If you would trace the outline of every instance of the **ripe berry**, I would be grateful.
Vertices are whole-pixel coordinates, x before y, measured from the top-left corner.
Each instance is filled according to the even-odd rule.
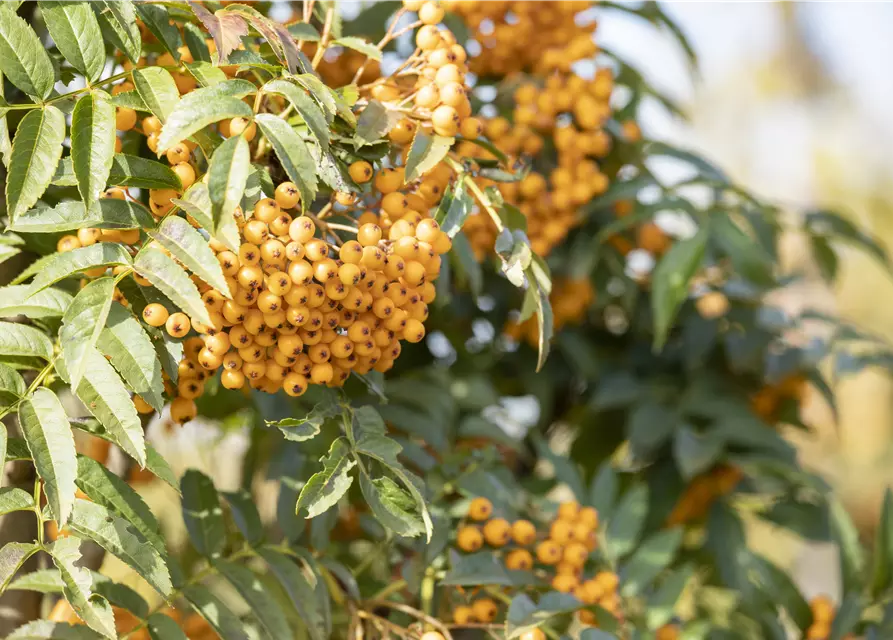
[[[461,605],[455,608],[453,612],[453,623],[460,625],[465,625],[474,622],[474,614],[471,606]]]
[[[187,315],[181,312],[176,312],[168,317],[165,323],[165,327],[168,334],[174,338],[181,338],[188,334],[191,327],[190,321]],[[159,325],[151,325],[155,326]]]
[[[295,184],[291,182],[283,182],[278,185],[275,190],[275,200],[281,209],[291,209],[297,206],[300,201],[300,193]]]
[[[533,565],[533,556],[525,549],[514,549],[507,554],[505,560],[506,568],[512,570],[530,570]]]
[[[486,623],[492,622],[496,617],[498,610],[496,603],[491,598],[481,598],[476,600],[472,604],[472,610],[475,618],[481,622]]]
[[[508,543],[511,537],[511,525],[504,519],[500,518],[496,518],[489,521],[484,525],[483,532],[484,537],[487,543],[492,546],[499,547],[503,546]]]
[[[512,537],[516,544],[522,545],[524,546],[532,544],[536,539],[536,528],[529,520],[518,520],[513,523],[511,529]]]
[[[144,308],[142,315],[145,322],[149,325],[155,327],[159,327],[165,324],[169,316],[167,309],[162,305],[158,303],[151,303]]]
[[[373,174],[372,166],[369,162],[360,160],[352,163],[348,168],[348,172],[352,180],[358,184],[362,184],[368,182],[372,178]]]
[[[483,545],[483,535],[478,527],[469,525],[460,528],[457,534],[457,544],[462,551],[469,552],[474,552],[479,550]]]
[[[171,419],[175,422],[182,424],[195,418],[197,411],[196,403],[193,400],[182,397],[177,397],[171,402],[170,409]]]
[[[558,563],[562,556],[562,550],[560,545],[553,540],[547,540],[538,544],[536,550],[536,555],[539,562],[548,565],[554,565]]]

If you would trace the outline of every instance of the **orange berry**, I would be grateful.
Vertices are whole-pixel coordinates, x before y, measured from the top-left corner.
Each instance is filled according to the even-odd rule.
[[[145,307],[142,313],[142,317],[147,324],[154,327],[159,327],[165,324],[169,317],[169,314],[166,308],[162,305],[158,303],[151,303]]]
[[[512,570],[530,570],[533,565],[533,558],[530,552],[525,549],[514,549],[507,554],[505,560],[506,568]]]
[[[488,519],[492,515],[493,509],[492,503],[486,498],[482,497],[474,498],[469,506],[468,515],[472,520],[481,521]]]
[[[479,621],[485,623],[492,622],[496,617],[498,610],[496,603],[491,598],[481,598],[474,601],[471,606],[475,618]]]
[[[471,525],[460,528],[457,534],[457,543],[460,549],[466,552],[473,552],[477,551],[482,547],[484,539],[483,535],[478,527]]]
[[[496,518],[487,522],[483,528],[483,534],[486,541],[489,545],[496,547],[501,547],[508,543],[511,537],[511,526],[504,518]]]
[[[517,520],[512,525],[512,537],[516,544],[523,545],[529,545],[536,541],[536,528],[529,520]]]

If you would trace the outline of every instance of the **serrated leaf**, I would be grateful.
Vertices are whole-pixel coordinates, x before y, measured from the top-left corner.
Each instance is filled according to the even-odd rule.
[[[93,591],[107,600],[113,605],[127,610],[139,618],[145,618],[148,614],[150,608],[141,595],[125,584],[115,582],[103,575],[92,571]]]
[[[365,474],[361,474],[360,482],[361,490],[373,513],[382,525],[391,530],[398,535],[409,537],[414,537],[425,533],[425,524],[423,520],[417,503],[412,495],[391,478],[384,476],[377,478],[368,478]]]
[[[45,262],[41,262],[38,268],[34,271],[35,277],[31,285],[32,291],[37,292],[70,275],[100,266],[128,266],[132,263],[130,256],[122,245],[115,243],[100,242],[86,247],[82,247],[68,252],[51,254]]]
[[[10,228],[26,233],[56,233],[84,228],[121,229],[147,228],[154,226],[154,221],[148,209],[136,202],[111,198],[101,199],[89,212],[84,203],[79,201],[64,201],[53,207],[43,207],[32,209],[19,216]]]
[[[301,206],[305,207],[314,200],[317,190],[317,178],[316,165],[308,149],[307,145],[289,124],[283,120],[271,114],[257,114],[256,121],[264,135],[270,141],[283,168],[291,181],[297,185],[302,195]]]
[[[39,550],[39,546],[35,543],[10,542],[0,549],[0,594],[4,591],[11,580],[19,569],[29,557]]]
[[[83,625],[75,625],[63,622],[54,622],[50,620],[35,620],[19,627],[11,635],[7,636],[7,640],[93,640],[100,639],[104,636]]]
[[[139,95],[148,108],[162,123],[166,123],[172,112],[180,100],[180,95],[173,77],[167,70],[161,67],[142,67],[134,70],[132,75],[134,84]]]
[[[28,398],[22,402],[19,408],[19,418],[23,434],[38,474],[43,481],[48,504],[55,520],[61,525],[66,523],[72,510],[76,489],[75,482],[77,463],[74,441],[68,418],[62,405],[57,396],[49,389],[39,388]]]
[[[171,618],[161,613],[156,613],[149,616],[147,623],[147,629],[151,640],[188,640],[185,634],[178,624]]]
[[[353,477],[349,475],[350,470],[356,465],[356,461],[350,454],[350,447],[346,439],[342,437],[333,441],[328,453],[320,460],[323,464],[323,470],[316,473],[309,479],[302,489],[296,505],[296,513],[305,512],[307,519],[315,517],[333,507],[347,491],[353,482]]]
[[[371,100],[360,115],[357,121],[357,127],[355,136],[360,145],[373,144],[383,138],[396,123],[400,114],[389,109],[378,100]]]
[[[149,113],[149,108],[136,90],[130,90],[111,95],[111,101],[114,106],[132,109],[137,111]]]
[[[169,596],[172,592],[172,588],[169,571],[162,557],[152,545],[146,544],[133,527],[101,505],[76,498],[68,527],[77,535],[94,541],[107,551],[127,564],[162,595]]]
[[[41,593],[61,593],[64,587],[61,577],[57,569],[43,569],[30,572],[12,581],[7,588],[9,590],[20,590],[33,591]]]
[[[181,482],[183,518],[192,544],[201,555],[216,559],[222,555],[226,537],[224,518],[218,495],[210,478],[199,471],[190,468],[183,476]]]
[[[105,328],[99,336],[97,346],[102,353],[107,356],[133,392],[138,394],[157,411],[161,411],[164,403],[161,366],[151,341],[141,324],[132,313],[115,301],[110,310]]]
[[[293,635],[285,616],[275,599],[271,598],[257,575],[245,567],[230,562],[219,560],[214,565],[219,573],[230,583],[248,604],[253,615],[257,617],[265,636],[271,640],[290,637]]]
[[[659,349],[664,346],[673,322],[680,307],[688,295],[689,282],[701,264],[708,236],[706,229],[702,229],[694,236],[684,240],[677,241],[661,259],[654,271],[652,281],[652,310],[654,318],[654,348]]]
[[[299,442],[313,438],[319,433],[325,421],[341,412],[341,406],[333,399],[329,398],[318,403],[302,418],[286,418],[276,421],[265,420],[267,426],[279,428],[286,439]]]
[[[0,356],[30,356],[42,358],[48,361],[52,359],[53,351],[53,344],[44,333],[32,327],[16,323],[6,322],[0,322]]]
[[[405,165],[405,182],[411,182],[421,177],[442,161],[454,143],[456,138],[436,135],[429,135],[419,128],[414,136]]]
[[[289,101],[296,111],[304,120],[313,136],[319,143],[323,150],[329,150],[329,130],[325,115],[322,110],[304,90],[285,80],[276,79],[265,84],[262,88],[263,92],[280,94]]]
[[[320,611],[314,604],[315,597],[314,589],[293,558],[271,548],[264,547],[259,550],[259,555],[265,560],[273,574],[285,590],[305,625],[312,640],[324,640],[328,637],[325,621]]]
[[[8,406],[16,400],[24,396],[26,392],[26,386],[22,377],[16,370],[5,364],[0,364],[0,407]],[[0,462],[4,461],[6,456],[7,434],[5,425],[0,428]]]
[[[104,636],[110,638],[117,638],[114,616],[108,602],[100,597],[94,597],[92,590],[92,578],[89,570],[76,564],[81,558],[80,547],[81,541],[77,538],[58,538],[49,549],[49,553],[60,573],[64,586],[65,597],[75,612],[88,626]]]
[[[198,61],[184,64],[187,69],[199,83],[203,87],[213,86],[222,82],[226,82],[227,78],[226,74],[218,67],[204,61]]]
[[[88,3],[67,1],[61,2],[50,2],[41,0],[38,5],[51,37],[59,51],[68,62],[91,82],[97,80],[104,69],[106,57],[99,24]]]
[[[195,611],[209,624],[222,640],[248,640],[243,622],[232,612],[230,607],[216,597],[212,592],[202,585],[192,585],[183,589],[183,595]]]
[[[73,299],[72,295],[60,289],[49,288],[32,295],[30,285],[11,285],[0,288],[0,317],[10,317],[21,315],[31,318],[46,318],[61,317]]]
[[[109,185],[150,189],[173,189],[178,191],[182,189],[182,184],[176,173],[168,166],[160,162],[137,156],[118,153],[114,155],[111,170],[107,181]]]
[[[188,268],[196,275],[227,297],[232,297],[221,267],[208,243],[185,219],[175,216],[167,216],[156,230],[148,232],[150,237],[170,251],[173,257]]]
[[[110,277],[103,277],[90,282],[78,293],[64,314],[59,335],[72,388],[77,388],[87,367],[87,354],[96,344],[99,335],[103,329],[113,300],[116,281]]]
[[[180,33],[176,25],[172,22],[172,18],[167,8],[160,4],[146,3],[135,4],[136,10],[149,30],[172,56],[176,62],[180,62],[180,54],[178,49],[181,45]]]
[[[327,114],[327,121],[334,117],[335,113],[340,111],[337,102],[342,99],[317,76],[311,73],[303,73],[290,78],[306,89],[313,98],[319,102],[321,106]]]
[[[86,456],[78,456],[77,485],[92,501],[103,506],[128,522],[162,555],[166,554],[165,543],[159,532],[160,527],[152,512],[139,495],[127,482],[107,469],[104,465]]]
[[[6,180],[6,189],[7,208],[12,222],[20,214],[31,208],[44,193],[54,174],[63,150],[62,144],[65,137],[65,116],[56,106],[48,105],[43,108],[30,110],[19,123],[13,142],[8,171],[9,175],[17,176],[15,180]],[[10,11],[0,8],[0,19]],[[0,52],[0,60],[4,56]]]
[[[213,233],[214,224],[211,211],[212,206],[208,186],[202,182],[195,182],[180,199],[172,200],[178,207],[191,216],[203,228],[234,252],[238,252],[241,242],[237,225],[235,220],[232,216],[222,218],[220,227],[217,232]]]
[[[134,404],[124,384],[112,366],[95,348],[91,347],[84,352],[85,371],[81,380],[76,389],[76,394],[87,409],[102,425],[118,445],[142,466],[146,465],[146,454],[143,428]]]
[[[157,151],[160,154],[209,125],[224,119],[237,117],[252,118],[254,114],[250,106],[230,93],[229,83],[222,83],[209,87],[198,89],[182,97],[173,109],[163,127],[158,140]]]
[[[248,543],[254,545],[259,543],[263,538],[264,532],[262,523],[253,496],[247,491],[242,490],[235,492],[226,492],[222,493],[230,508],[230,512],[234,522]]]
[[[117,50],[124,52],[135,66],[140,58],[142,41],[138,25],[137,18],[133,3],[128,0],[94,0],[89,3],[96,14],[105,38],[109,40]]]
[[[633,487],[622,496],[607,525],[605,550],[612,558],[620,558],[626,554],[634,548],[644,525],[648,510],[648,488],[644,485],[638,485]]]
[[[353,36],[345,36],[332,41],[332,45],[345,47],[361,53],[369,58],[373,60],[380,61],[382,56],[382,51],[372,44],[362,38]]]
[[[251,167],[249,145],[244,136],[240,135],[228,139],[215,150],[208,171],[208,191],[211,203],[212,227],[208,230],[216,234],[224,224],[231,221],[236,208],[241,202]]]
[[[211,324],[208,312],[195,285],[186,272],[173,260],[155,247],[142,250],[134,263],[135,270],[191,317],[204,324]]]
[[[17,511],[32,509],[34,508],[34,500],[31,494],[17,487],[0,488],[0,516]]]
[[[83,95],[77,102],[73,111],[71,131],[71,154],[73,169],[78,181],[78,189],[87,210],[92,209],[106,186],[115,150],[115,109],[104,91],[94,90]]]
[[[222,10],[218,15],[225,16],[231,13],[237,13],[246,18],[251,24],[266,40],[273,53],[281,62],[285,63],[290,74],[298,73],[299,59],[303,54],[298,50],[293,38],[284,26],[273,21],[257,10],[246,4],[233,4]]]
[[[27,94],[39,100],[47,99],[55,82],[55,73],[47,51],[34,31],[25,20],[18,16],[11,5],[0,5],[0,70],[11,83]]]

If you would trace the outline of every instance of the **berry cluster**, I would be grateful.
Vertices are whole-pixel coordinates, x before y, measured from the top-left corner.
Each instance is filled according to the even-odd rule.
[[[352,372],[387,371],[401,352],[400,341],[419,342],[425,335],[424,321],[436,292],[432,281],[440,274],[440,255],[449,249],[449,240],[433,219],[417,216],[416,222],[392,226],[386,240],[377,224],[365,223],[356,230],[357,238],[336,247],[317,237],[317,225],[311,217],[288,213],[300,203],[296,186],[287,182],[276,187],[275,198],[260,199],[250,216],[238,216],[242,243],[237,254],[212,240],[211,245],[226,277],[232,299],[203,283],[199,287],[213,324],[191,323],[202,338],[186,340],[186,356],[179,368],[178,398],[171,405],[171,416],[176,422],[191,419],[195,413],[194,399],[203,392],[203,373],[222,369],[221,384],[228,389],[239,389],[246,385],[272,394],[282,389],[290,396],[301,396],[310,384],[341,386]],[[142,317],[152,325],[170,322],[159,310],[147,307]],[[146,317],[147,312],[161,314],[155,318]]]
[[[791,402],[801,403],[807,390],[808,384],[806,377],[801,374],[792,374],[774,384],[766,385],[754,393],[750,399],[750,405],[756,415],[763,419],[766,423],[771,424],[778,422],[780,413],[786,403]]]
[[[668,526],[680,525],[704,518],[715,500],[732,492],[743,478],[743,473],[739,467],[723,464],[715,467],[711,470],[697,476],[690,482],[674,507],[667,520]]]
[[[560,503],[556,516],[548,525],[548,530],[541,533],[533,522],[519,519],[512,523],[501,517],[493,517],[493,507],[489,500],[479,497],[471,502],[467,516],[469,521],[457,530],[456,545],[460,550],[469,553],[480,551],[485,545],[500,551],[504,565],[508,570],[533,571],[539,577],[548,581],[553,589],[565,593],[573,593],[582,604],[577,616],[583,624],[592,625],[597,623],[593,613],[583,607],[596,604],[617,617],[622,617],[620,597],[618,593],[619,579],[615,573],[605,570],[594,572],[588,579],[585,575],[591,552],[597,548],[596,532],[599,521],[597,511],[591,507],[582,507],[574,501]],[[456,607],[453,614],[454,621],[458,624],[491,623],[499,614],[498,604],[488,598],[482,598]]]

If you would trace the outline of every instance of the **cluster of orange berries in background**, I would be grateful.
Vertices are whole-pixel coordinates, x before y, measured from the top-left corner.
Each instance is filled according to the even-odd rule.
[[[802,402],[806,393],[808,386],[807,378],[801,374],[792,374],[774,384],[764,386],[751,396],[750,404],[755,414],[769,424],[777,423],[783,403],[790,401]]]
[[[685,524],[703,518],[707,513],[715,500],[732,492],[743,478],[743,474],[740,468],[726,464],[721,464],[708,471],[701,474],[692,479],[683,492],[668,518],[667,525],[671,526]]]
[[[566,325],[580,323],[585,317],[587,310],[594,301],[596,296],[596,291],[589,278],[561,279],[556,278],[553,282],[552,292],[549,297],[553,312],[554,329],[556,332]],[[534,316],[521,323],[508,323],[503,333],[516,340],[525,339],[530,345],[536,345],[539,337],[537,321]]]
[[[467,516],[469,521],[457,530],[456,544],[460,550],[469,553],[477,552],[486,546],[500,551],[504,566],[509,570],[534,571],[537,576],[548,580],[554,590],[575,595],[584,606],[597,604],[616,616],[621,617],[621,601],[618,593],[619,577],[611,571],[600,571],[588,578],[583,575],[591,553],[597,546],[596,530],[599,522],[597,511],[591,507],[583,507],[572,501],[561,503],[556,516],[548,525],[548,530],[541,533],[534,523],[528,520],[517,520],[510,524],[505,518],[493,517],[493,508],[488,499],[479,497],[471,502]],[[475,622],[490,623],[499,615],[499,606],[488,597],[454,608],[453,621],[460,625]],[[577,614],[583,624],[595,624],[595,618],[591,611],[582,608]]]
[[[310,384],[341,386],[352,372],[387,371],[401,352],[400,341],[419,342],[425,335],[424,321],[435,295],[434,281],[440,270],[440,255],[449,249],[449,240],[433,219],[419,217],[414,224],[393,225],[386,239],[378,226],[369,222],[358,227],[357,238],[336,247],[317,237],[316,223],[309,217],[287,213],[300,203],[296,186],[283,182],[276,189],[275,197],[258,201],[250,217],[238,217],[242,242],[237,255],[212,239],[211,248],[215,251],[232,294],[232,299],[202,283],[200,290],[213,323],[209,327],[192,321],[192,327],[203,337],[186,340],[185,357],[179,368],[178,398],[171,405],[171,418],[177,422],[195,417],[194,399],[204,391],[200,373],[222,369],[221,384],[228,389],[240,389],[246,384],[272,394],[282,388],[290,396],[301,396]],[[146,322],[157,327],[170,321],[163,308],[149,305],[142,315]]]

